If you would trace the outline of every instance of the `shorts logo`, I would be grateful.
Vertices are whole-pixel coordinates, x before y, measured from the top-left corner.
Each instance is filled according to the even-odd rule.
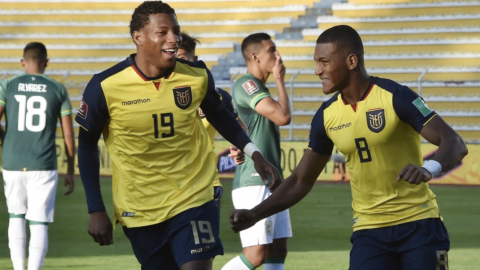
[[[249,80],[242,84],[242,86],[248,94],[249,95],[250,95],[259,90],[258,86],[256,84],[253,80]]]
[[[133,212],[123,212],[121,216],[124,217],[134,217],[135,213]]]
[[[80,102],[79,108],[77,112],[77,115],[82,118],[85,119],[86,119],[88,112],[88,104],[82,99]]]
[[[185,110],[186,109],[191,105],[192,101],[192,93],[190,85],[185,87],[181,87],[173,89],[175,102],[178,108]]]
[[[384,109],[375,109],[370,111],[369,110],[366,114],[367,118],[367,124],[369,129],[373,132],[378,133],[382,131],[384,129],[385,125],[385,118]]]

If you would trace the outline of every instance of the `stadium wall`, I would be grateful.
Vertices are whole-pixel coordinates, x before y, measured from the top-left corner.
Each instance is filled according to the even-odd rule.
[[[480,185],[480,161],[478,158],[480,155],[480,144],[467,144],[469,154],[465,157],[460,165],[443,175],[429,182],[431,184],[466,185]],[[306,141],[281,141],[282,156],[281,163],[284,176],[289,176],[294,169],[299,163],[308,144]],[[231,159],[227,157],[228,153],[229,142],[222,140],[215,141],[215,151],[218,156],[218,167],[222,178],[232,178],[235,167],[235,165]],[[349,181],[348,172],[342,173],[342,167],[340,163],[330,160],[325,169],[319,177],[318,181],[330,181],[345,182]],[[102,140],[100,140],[99,144],[101,168],[101,175],[107,176],[112,174],[110,157]],[[57,139],[56,143],[58,162],[58,169],[60,174],[66,173],[67,167],[63,139]],[[429,144],[422,144],[422,151],[426,159],[436,151],[436,146]],[[78,174],[78,166],[76,166],[75,174]]]

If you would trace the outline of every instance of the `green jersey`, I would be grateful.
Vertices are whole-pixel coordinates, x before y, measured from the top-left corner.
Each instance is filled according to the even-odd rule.
[[[270,96],[269,90],[257,79],[250,74],[246,74],[237,80],[233,88],[233,98],[238,114],[244,122],[248,130],[248,134],[253,143],[258,147],[265,158],[281,172],[280,161],[280,135],[278,126],[268,119],[255,111],[256,104],[262,99]],[[246,186],[265,185],[261,178],[254,168],[254,163],[252,159],[247,157],[244,163],[240,165],[236,168],[233,184],[233,189]]]
[[[19,171],[44,170],[57,170],[57,161],[55,139],[57,125],[57,121],[59,117],[71,114],[71,106],[66,88],[61,84],[44,75],[22,74],[0,82],[0,105],[5,108],[6,120],[6,131],[2,153],[2,168],[6,170]]]

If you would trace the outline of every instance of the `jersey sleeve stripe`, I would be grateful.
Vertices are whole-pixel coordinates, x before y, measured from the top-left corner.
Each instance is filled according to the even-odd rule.
[[[82,128],[87,131],[89,131],[89,130],[77,122],[81,128]]]
[[[424,126],[428,123],[433,119],[433,116],[434,118],[437,114],[436,113],[434,114],[426,121],[425,122],[423,125]]]
[[[61,116],[70,115],[72,114],[72,111],[70,110],[65,110],[61,112]]]
[[[267,97],[271,96],[267,93],[262,93],[258,95],[253,98],[250,103],[250,107],[254,109],[257,103],[262,99],[266,97]]]

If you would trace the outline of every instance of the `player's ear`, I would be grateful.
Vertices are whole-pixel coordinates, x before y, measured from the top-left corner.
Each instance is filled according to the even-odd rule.
[[[27,64],[27,62],[23,59],[22,58],[20,62],[22,66],[23,67],[25,68]]]
[[[134,31],[132,35],[132,38],[135,43],[137,46],[141,46],[143,39],[143,38],[140,32],[138,31]]]
[[[351,70],[352,70],[356,68],[358,64],[358,57],[354,54],[350,54],[349,56],[348,54],[346,61],[347,61],[347,65],[350,71]]]
[[[250,57],[250,59],[254,62],[258,62],[259,58],[258,60],[258,56],[257,53],[253,52]]]
[[[198,56],[195,55],[193,58],[194,62],[197,62],[198,60]]]

